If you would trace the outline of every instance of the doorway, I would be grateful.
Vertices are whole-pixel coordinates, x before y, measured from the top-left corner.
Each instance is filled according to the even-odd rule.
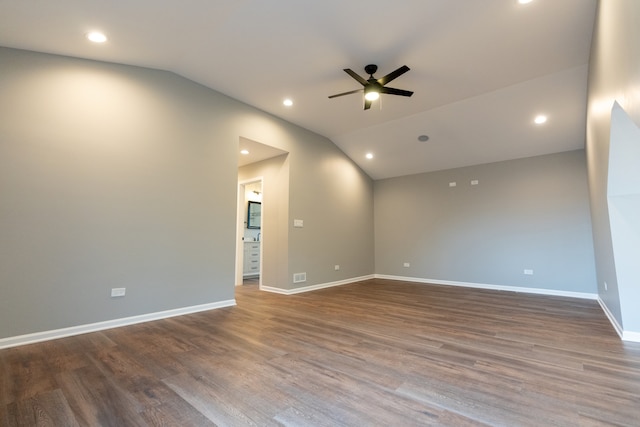
[[[238,182],[238,202],[237,239],[236,286],[247,285],[260,285],[262,276],[263,252],[262,244],[263,218],[262,212],[263,204],[263,177],[258,177]]]
[[[250,274],[261,290],[277,287],[279,283],[285,283],[288,276],[288,221],[289,199],[289,163],[288,152],[240,136],[238,150],[237,215],[235,286],[243,285],[245,274],[245,245],[253,246],[252,250],[259,249],[259,264],[259,273]],[[245,223],[248,218],[249,201],[260,201],[260,228],[248,228]],[[260,192],[261,200],[254,191]]]

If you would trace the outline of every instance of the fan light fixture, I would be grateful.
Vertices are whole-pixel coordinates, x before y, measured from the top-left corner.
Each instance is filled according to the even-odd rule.
[[[370,90],[365,93],[365,99],[369,101],[374,101],[378,99],[379,99],[380,95],[378,91],[374,90]]]

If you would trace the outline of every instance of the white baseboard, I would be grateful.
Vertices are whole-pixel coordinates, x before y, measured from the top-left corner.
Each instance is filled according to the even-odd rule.
[[[380,275],[376,274],[374,278],[405,281],[420,283],[442,285],[455,286],[471,288],[506,291],[546,295],[553,296],[559,296],[585,299],[598,300],[598,294],[556,290],[537,288],[485,284],[466,282],[447,281],[443,280],[430,279],[385,275]]]
[[[260,286],[260,290],[268,292],[280,294],[285,295],[290,295],[289,291],[285,289],[272,287],[268,286]]]
[[[546,295],[555,296],[560,296],[585,299],[596,300],[599,304],[617,333],[623,341],[636,342],[640,342],[640,332],[626,331],[619,324],[606,305],[600,298],[598,294],[545,289],[495,285],[463,282],[458,282],[439,280],[397,276],[385,275],[380,275],[376,274],[374,278],[405,281],[420,283],[455,286],[484,289],[507,291]]]
[[[640,343],[640,332],[637,332],[623,331],[622,338],[623,341],[636,342]]]
[[[0,339],[0,349],[35,343],[50,340],[93,332],[124,326],[156,320],[188,314],[237,305],[235,299],[222,301],[152,313],[88,324],[59,329]]]
[[[260,289],[264,291],[276,293],[286,295],[290,295],[307,292],[313,291],[321,289],[349,284],[366,280],[373,279],[375,275],[369,275],[346,279],[338,281],[319,284],[302,287],[298,288],[290,289],[285,289],[266,286],[261,286]]]
[[[616,331],[623,341],[636,342],[640,342],[640,332],[629,331],[625,331],[610,311],[608,307],[602,299],[598,298],[597,300],[605,314]]]
[[[610,311],[609,309],[602,299],[598,297],[597,300],[602,309],[612,325],[617,333],[622,339],[624,334],[624,332],[621,326]]]

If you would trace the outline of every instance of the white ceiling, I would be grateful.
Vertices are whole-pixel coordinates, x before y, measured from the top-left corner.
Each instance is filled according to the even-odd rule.
[[[0,0],[0,45],[4,46],[169,70],[329,138],[375,179],[584,148],[585,132],[587,66],[597,0],[537,0],[522,6],[515,0],[333,0],[313,1],[291,0],[190,0],[181,2],[165,0]],[[328,100],[328,96],[362,87],[341,69],[350,68],[366,78],[363,67],[370,63],[379,65],[378,78],[405,64],[412,69],[388,86],[415,91],[411,98],[385,95],[365,112],[360,93]],[[87,43],[84,34],[98,28],[110,38],[105,45]],[[533,117],[540,112],[550,116],[544,126],[534,126]],[[293,98],[293,108],[281,105],[285,97]],[[425,144],[416,139],[421,133],[431,137]],[[369,151],[376,156],[370,161],[363,157]]]

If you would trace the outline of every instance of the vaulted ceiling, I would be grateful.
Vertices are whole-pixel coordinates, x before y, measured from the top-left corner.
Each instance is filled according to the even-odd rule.
[[[0,45],[10,47],[169,70],[329,138],[375,179],[584,148],[585,133],[587,66],[597,0],[534,0],[524,5],[515,0],[434,0],[356,1],[334,0],[312,1],[290,0],[191,0],[184,2],[149,0],[0,0]],[[385,95],[365,112],[360,93],[329,100],[328,96],[362,87],[342,70],[348,67],[366,78],[364,65],[378,64],[378,78],[405,64],[412,69],[388,85],[416,92],[409,98]],[[108,41],[98,46],[87,41],[84,35],[94,29],[106,33]],[[537,114],[545,114],[549,120],[541,126],[532,122]],[[286,97],[294,102],[289,108],[282,104]],[[418,140],[420,134],[430,137],[426,143]]]

